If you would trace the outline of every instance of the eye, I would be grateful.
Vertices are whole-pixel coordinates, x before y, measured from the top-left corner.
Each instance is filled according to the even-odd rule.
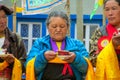
[[[53,28],[54,28],[58,27],[55,25],[50,26]]]
[[[117,7],[112,7],[112,10],[117,10]]]
[[[109,11],[109,8],[106,8],[103,10],[108,11]]]
[[[6,16],[1,16],[0,19],[6,19],[8,17]]]
[[[6,18],[8,16],[2,16],[2,18]]]
[[[60,24],[60,28],[63,28],[67,26],[61,25]]]

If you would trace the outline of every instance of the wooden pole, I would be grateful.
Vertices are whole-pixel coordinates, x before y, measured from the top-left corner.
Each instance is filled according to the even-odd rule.
[[[13,18],[13,32],[17,33],[16,32],[16,0],[14,0],[13,9],[14,7]]]
[[[76,3],[77,17],[77,28],[76,26],[77,30],[76,28],[77,32],[77,39],[81,39],[79,40],[83,41],[83,8],[82,3],[83,5],[83,0],[77,0]]]
[[[104,12],[104,7],[103,8],[103,20],[102,21],[104,27],[106,24],[106,18]],[[104,3],[103,5],[104,6]]]
[[[67,0],[66,4],[65,5],[65,6],[67,13],[68,18],[70,19],[70,0]],[[70,27],[68,31],[68,36],[70,36]]]

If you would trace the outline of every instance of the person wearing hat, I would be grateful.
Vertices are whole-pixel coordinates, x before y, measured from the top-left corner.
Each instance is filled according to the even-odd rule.
[[[13,12],[13,11],[4,5],[0,5],[0,80],[21,80],[22,72],[25,72],[25,68],[23,66],[24,63],[26,58],[26,51],[25,46],[21,37],[16,33],[11,32],[7,26],[7,16],[12,14]]]

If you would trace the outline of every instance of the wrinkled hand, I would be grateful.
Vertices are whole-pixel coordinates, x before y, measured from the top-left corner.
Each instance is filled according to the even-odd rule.
[[[15,59],[14,55],[12,54],[7,53],[5,56],[1,56],[2,59],[7,61],[9,63],[13,63]]]
[[[55,52],[53,51],[46,51],[44,54],[45,57],[48,61],[53,59],[57,56]]]
[[[113,44],[114,48],[120,50],[120,34],[116,33],[114,33],[112,39]]]
[[[68,53],[70,54],[66,55],[68,56],[61,60],[67,61],[65,62],[72,63],[73,62],[76,56],[75,53],[71,52]]]

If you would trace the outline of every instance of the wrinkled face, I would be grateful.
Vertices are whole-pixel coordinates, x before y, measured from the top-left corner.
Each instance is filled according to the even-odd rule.
[[[67,21],[62,18],[58,17],[51,17],[50,20],[50,24],[46,27],[48,27],[48,31],[52,39],[56,41],[62,41],[65,37],[67,33],[69,26],[67,26],[66,22]]]
[[[110,0],[106,2],[104,9],[105,15],[108,19],[108,22],[113,25],[115,26],[119,26],[118,25],[120,26],[120,8],[119,4],[114,0]]]
[[[4,11],[5,10],[0,10],[0,32],[2,32],[6,29],[7,21],[7,17]]]

